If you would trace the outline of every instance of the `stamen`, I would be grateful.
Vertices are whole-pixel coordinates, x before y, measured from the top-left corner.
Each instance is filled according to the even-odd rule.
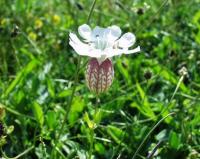
[[[97,42],[96,48],[99,49],[100,45],[100,40],[99,35],[97,36],[96,34]]]

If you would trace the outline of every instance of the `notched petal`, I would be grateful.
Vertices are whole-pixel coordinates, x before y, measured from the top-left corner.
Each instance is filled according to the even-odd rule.
[[[119,39],[118,44],[119,42],[119,47],[123,48],[127,48],[130,47],[135,43],[136,39],[135,35],[129,32],[130,33],[126,33]]]
[[[79,25],[78,31],[81,37],[89,41],[91,40],[91,34],[92,30],[91,30],[90,26],[86,25],[88,24],[84,24],[80,26]]]
[[[102,38],[103,38],[104,34],[106,29],[98,26],[97,26],[93,29],[92,33],[92,37],[94,41],[97,37]]]
[[[115,40],[119,38],[121,35],[121,30],[118,26],[114,25],[110,27],[109,27],[111,34]]]

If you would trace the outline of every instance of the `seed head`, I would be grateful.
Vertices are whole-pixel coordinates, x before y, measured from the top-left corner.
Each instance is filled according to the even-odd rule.
[[[151,79],[152,75],[152,72],[150,71],[146,71],[144,74],[145,79],[147,80]]]

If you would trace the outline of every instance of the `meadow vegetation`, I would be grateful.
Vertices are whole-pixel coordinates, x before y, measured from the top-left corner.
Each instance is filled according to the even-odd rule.
[[[0,158],[48,159],[77,158],[84,159],[88,158],[99,159],[143,159],[147,158],[162,159],[200,159],[200,9],[200,0],[96,0],[94,5],[94,0],[0,0],[0,140]],[[79,57],[69,44],[69,32],[76,33],[79,26],[88,22],[92,29],[96,26],[107,27],[111,25],[118,25],[124,32],[133,32],[137,38],[135,46],[140,45],[142,52],[133,55],[119,56],[112,58],[115,74],[113,84],[108,91],[97,96],[88,89],[85,83],[85,67],[88,57]]]

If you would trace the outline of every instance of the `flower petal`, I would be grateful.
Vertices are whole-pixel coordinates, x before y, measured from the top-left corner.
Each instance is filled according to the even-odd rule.
[[[79,26],[78,31],[81,37],[89,41],[91,40],[91,32],[92,32],[90,27],[86,24],[82,24],[84,25]]]
[[[98,58],[101,57],[101,50],[97,49],[96,49],[92,46],[91,46],[88,44],[86,44],[82,42],[78,39],[77,35],[76,35],[72,33],[69,34],[70,38],[70,42],[69,43],[73,48],[76,52],[78,54],[84,56],[94,57]]]
[[[89,51],[90,57],[100,58],[101,56],[101,50],[99,49],[90,49]]]
[[[136,39],[134,34],[133,34],[129,32],[130,33],[125,33],[118,41],[119,47],[123,48],[127,48],[133,45],[134,44]]]
[[[121,35],[121,30],[118,26],[114,25],[110,27],[107,28],[109,29],[108,38],[109,40],[114,41],[118,39]]]
[[[93,29],[92,33],[92,37],[94,42],[97,38],[98,36],[100,39],[104,38],[106,29],[98,26],[97,26]]]
[[[129,54],[136,53],[141,51],[140,46],[139,46],[134,49],[125,51],[124,54]]]
[[[77,54],[82,55],[90,56],[88,54],[89,46],[86,44],[82,42],[78,39],[77,35],[76,35],[72,33],[69,34],[70,40],[70,42],[69,43],[77,53]]]
[[[124,54],[130,54],[135,53],[140,51],[140,46],[138,46],[138,47],[132,50],[122,49],[111,49],[113,50],[109,49],[111,50],[106,50],[107,54],[106,52],[107,56],[107,57],[111,57]]]
[[[80,41],[76,34],[72,33],[70,33],[69,36],[70,37],[70,41],[71,41],[76,44],[79,45],[88,45]]]

